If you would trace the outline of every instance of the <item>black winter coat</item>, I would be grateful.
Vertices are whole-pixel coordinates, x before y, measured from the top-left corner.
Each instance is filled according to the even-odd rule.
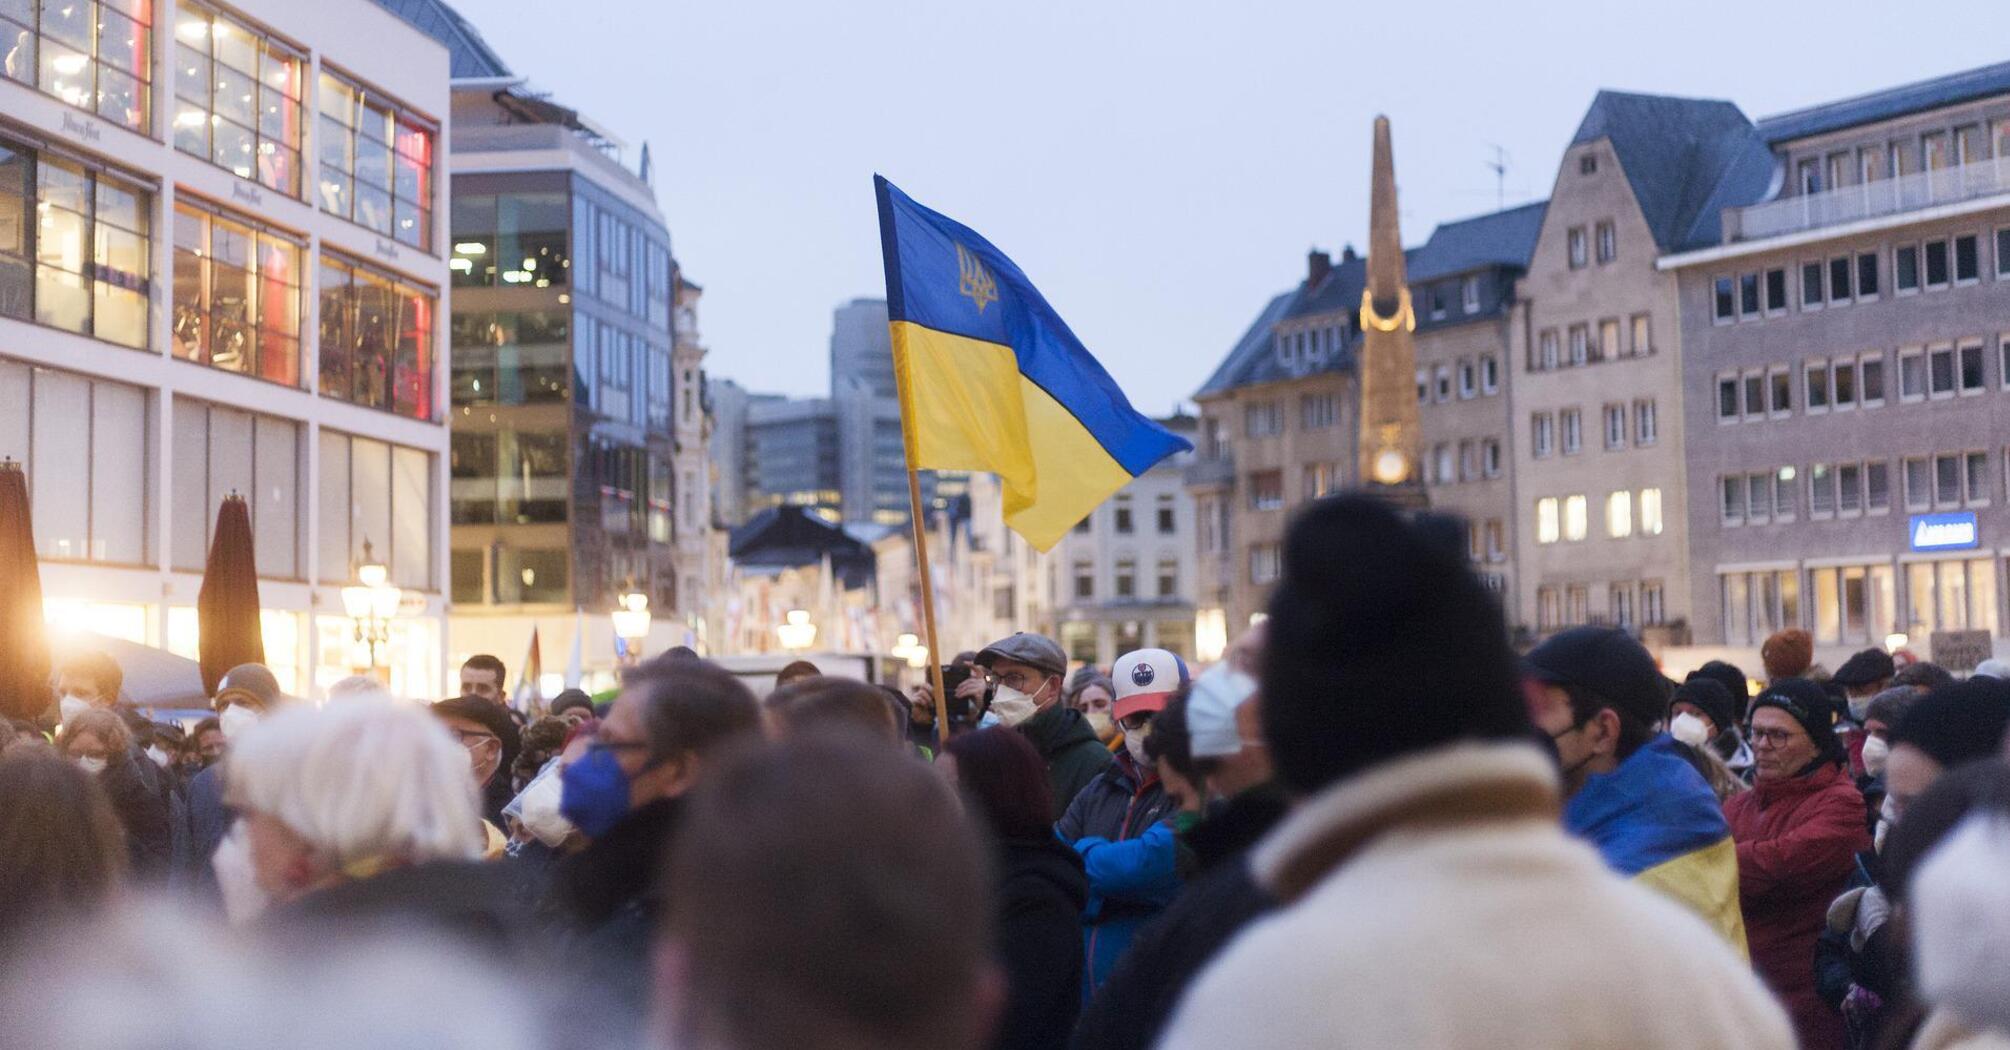
[[[264,923],[284,936],[310,938],[329,928],[346,933],[373,930],[409,935],[416,925],[432,935],[445,935],[503,965],[530,961],[534,956],[534,927],[529,920],[533,900],[522,871],[506,863],[470,861],[440,861],[384,871],[369,878],[346,882],[313,892],[268,915]]]
[[[1272,784],[1250,789],[1228,801],[1181,838],[1183,858],[1194,866],[1185,888],[1167,909],[1138,932],[1129,949],[1087,1007],[1071,1045],[1076,1050],[1147,1050],[1154,1046],[1191,981],[1237,933],[1275,906],[1270,896],[1255,883],[1247,863],[1247,851],[1284,817],[1287,806],[1283,792]]]
[[[553,866],[551,885],[539,910],[561,946],[560,972],[570,984],[565,1000],[574,1012],[568,1023],[609,1045],[629,1045],[639,1036],[649,1003],[652,934],[665,908],[659,879],[682,808],[678,799],[661,799],[633,811],[604,836]]]
[[[135,876],[144,880],[166,879],[172,865],[174,847],[169,798],[161,789],[156,778],[149,776],[139,763],[153,764],[143,754],[135,760],[130,752],[114,759],[99,776],[100,785],[104,788],[126,833],[131,869]]]
[[[1080,919],[1089,892],[1082,861],[1072,848],[1054,839],[1004,841],[997,847],[1001,881],[998,896],[998,955],[1008,981],[1007,1005],[992,1045],[995,1050],[1062,1050],[1079,1015],[1084,962]]]

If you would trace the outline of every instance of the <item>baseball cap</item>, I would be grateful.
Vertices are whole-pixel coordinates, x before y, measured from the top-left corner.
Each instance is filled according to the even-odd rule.
[[[1027,665],[1054,675],[1065,675],[1067,667],[1067,657],[1057,642],[1044,636],[1027,632],[1016,632],[1010,636],[987,646],[976,655],[976,665],[989,669],[998,658]]]
[[[1186,718],[1191,754],[1197,758],[1218,758],[1235,754],[1241,750],[1243,742],[1235,720],[1236,712],[1257,690],[1256,679],[1224,662],[1218,664],[1195,680],[1187,698]]]
[[[1124,655],[1115,662],[1111,677],[1116,689],[1112,715],[1118,722],[1135,713],[1146,711],[1156,712],[1163,709],[1167,700],[1190,681],[1186,665],[1177,655],[1163,649],[1140,649]]]
[[[1849,657],[1831,677],[1831,682],[1851,688],[1869,685],[1889,679],[1896,673],[1895,664],[1891,656],[1881,649],[1865,649]]]
[[[1667,682],[1647,650],[1626,632],[1616,628],[1585,626],[1562,631],[1535,648],[1524,659],[1524,672],[1536,680],[1553,685],[1576,687],[1587,691],[1643,723],[1650,725],[1664,718],[1668,700]]]

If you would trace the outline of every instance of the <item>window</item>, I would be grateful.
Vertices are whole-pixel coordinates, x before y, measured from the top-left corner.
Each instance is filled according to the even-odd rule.
[[[1563,511],[1565,540],[1575,542],[1585,539],[1588,529],[1588,509],[1586,496],[1580,494],[1565,497]]]
[[[1582,446],[1581,421],[1581,411],[1575,408],[1561,411],[1562,450],[1565,455],[1575,454],[1580,451]]]
[[[1988,465],[1988,452],[1978,452],[1965,453],[1965,490],[1966,502],[1971,506],[1985,505],[1990,502],[1991,495]]]
[[[1749,421],[1756,421],[1764,418],[1765,401],[1764,376],[1758,372],[1745,375],[1742,380],[1745,418]]]
[[[1867,512],[1880,513],[1890,510],[1890,484],[1888,464],[1882,461],[1873,461],[1864,465],[1864,478],[1865,490],[1864,505]]]
[[[436,302],[435,293],[335,253],[323,251],[320,263],[320,393],[327,396],[421,420],[433,419],[434,325]]]
[[[1719,377],[1718,382],[1718,420],[1723,421],[1736,421],[1740,415],[1740,380],[1736,377]]]
[[[436,126],[391,100],[324,68],[319,83],[320,122],[317,136],[320,167],[320,204],[324,210],[424,251],[432,250]]]
[[[1926,278],[1925,283],[1928,288],[1945,288],[1949,281],[1949,261],[1948,244],[1945,240],[1929,241],[1924,246]]]
[[[1634,626],[1634,593],[1632,587],[1626,584],[1612,584],[1609,589],[1608,603],[1611,619],[1614,624],[1623,628],[1630,628]]]
[[[1866,407],[1875,407],[1883,403],[1885,398],[1884,365],[1883,355],[1879,353],[1865,356],[1860,363],[1860,396],[1861,404]]]
[[[13,1],[0,6],[0,39],[7,41],[0,74],[142,134],[151,132],[150,82],[152,51],[151,5],[123,0],[75,0],[65,3]]]
[[[1662,583],[1658,581],[1645,581],[1640,584],[1639,591],[1641,623],[1648,625],[1659,625],[1665,621],[1665,603]]]
[[[1546,458],[1554,452],[1554,416],[1548,413],[1539,413],[1532,416],[1532,449],[1535,458]]]
[[[1491,395],[1497,393],[1499,389],[1500,372],[1498,359],[1492,355],[1486,355],[1479,359],[1481,390],[1484,395]]]
[[[1804,310],[1819,309],[1824,301],[1824,278],[1822,264],[1818,262],[1802,263],[1801,272],[1801,282],[1802,306]]]
[[[1840,359],[1831,364],[1831,371],[1833,386],[1833,406],[1839,410],[1853,408],[1857,402],[1856,363],[1853,359]]]
[[[1771,390],[1770,411],[1775,417],[1784,416],[1791,413],[1793,401],[1792,396],[1792,373],[1783,369],[1777,369],[1768,374],[1768,380]]]
[[[1579,324],[1569,327],[1569,344],[1570,354],[1569,363],[1574,366],[1585,365],[1589,359],[1589,330],[1587,325]]]
[[[1470,399],[1478,395],[1478,379],[1476,363],[1469,359],[1463,359],[1458,362],[1457,368],[1458,384],[1458,394],[1461,399]]]
[[[293,386],[300,383],[301,264],[305,251],[300,241],[223,212],[198,208],[178,201],[174,213],[173,351],[180,358]]]
[[[1478,312],[1480,308],[1480,281],[1478,277],[1468,277],[1463,280],[1461,288],[1462,311],[1466,314],[1473,314]]]
[[[1902,461],[1902,476],[1905,503],[1908,510],[1924,510],[1932,505],[1931,483],[1928,462],[1925,458],[1907,458]]]
[[[1941,347],[1928,350],[1930,388],[1930,396],[1937,397],[1951,396],[1955,391],[1956,377],[1954,350],[1950,347]]]
[[[2010,388],[2010,333],[1999,337],[1999,377],[2001,382],[2006,388]]]
[[[1477,454],[1475,443],[1469,440],[1460,440],[1458,444],[1458,480],[1462,482],[1474,480],[1478,477],[1478,469]]]
[[[1554,497],[1546,497],[1537,500],[1536,510],[1537,524],[1536,532],[1538,544],[1546,545],[1558,542],[1561,535],[1559,509],[1559,500]]]
[[[1901,293],[1917,292],[1920,286],[1918,247],[1911,245],[1897,247],[1894,254],[1894,281],[1896,290]]]
[[[1307,464],[1303,469],[1304,496],[1307,500],[1322,498],[1333,493],[1337,487],[1336,472],[1332,464]]]
[[[1624,449],[1627,441],[1627,424],[1626,407],[1622,405],[1606,405],[1604,409],[1605,445],[1606,450]]]
[[[1798,510],[1797,497],[1798,487],[1796,483],[1797,473],[1796,468],[1789,466],[1778,469],[1774,474],[1775,482],[1773,488],[1773,518],[1778,521],[1788,521],[1795,517]]]
[[[1927,371],[1925,359],[1920,349],[1902,350],[1898,353],[1900,388],[1900,400],[1905,401],[1916,401],[1927,397]]]
[[[1769,472],[1747,475],[1746,480],[1747,499],[1746,512],[1748,521],[1755,523],[1763,522],[1770,514],[1774,500],[1773,475]]]
[[[1739,300],[1741,316],[1748,318],[1757,317],[1760,313],[1760,290],[1758,274],[1744,274],[1739,279]]]
[[[2010,227],[1997,230],[1995,236],[1995,269],[1998,277],[2010,276]],[[2010,154],[2001,154],[2001,156],[2010,157]]]
[[[1835,510],[1835,488],[1833,470],[1827,464],[1816,464],[1811,467],[1809,475],[1810,518],[1822,518],[1832,516]]]
[[[1874,252],[1865,252],[1857,255],[1857,272],[1856,295],[1859,300],[1875,299],[1879,292],[1879,255]]]
[[[1252,584],[1260,585],[1269,583],[1277,579],[1280,569],[1280,557],[1278,544],[1257,544],[1250,547],[1250,580]]]
[[[1831,397],[1829,368],[1826,362],[1813,362],[1805,365],[1805,409],[1810,413],[1825,412],[1829,406]]]
[[[1503,459],[1501,442],[1494,438],[1487,438],[1480,442],[1480,464],[1482,475],[1490,479],[1501,475]]]
[[[1157,596],[1163,599],[1175,598],[1178,593],[1179,563],[1175,558],[1161,557],[1157,564]]]
[[[1984,348],[1980,342],[1962,345],[1957,351],[1958,357],[1960,390],[1964,395],[1982,393],[1985,387],[1984,364]]]
[[[0,139],[0,315],[23,319],[134,348],[145,348],[149,341],[152,195],[90,166]]]
[[[1648,314],[1636,314],[1631,317],[1631,338],[1630,351],[1635,356],[1647,356],[1653,352],[1650,330],[1650,320]]]
[[[1274,436],[1282,432],[1282,418],[1276,402],[1272,401],[1251,403],[1245,409],[1245,435],[1250,438],[1258,438]]]
[[[1568,263],[1571,270],[1581,269],[1588,265],[1588,253],[1585,228],[1581,227],[1570,227],[1567,232]]]
[[[1851,259],[1846,256],[1829,260],[1829,300],[1833,303],[1841,303],[1852,298],[1852,268]]]
[[[1766,271],[1764,275],[1765,309],[1769,315],[1784,312],[1788,305],[1787,281],[1785,268],[1774,268]]]
[[[1539,338],[1539,370],[1553,370],[1559,366],[1559,344],[1558,333],[1554,328],[1541,331]]]
[[[1600,264],[1610,263],[1616,259],[1616,225],[1610,221],[1603,221],[1596,224],[1596,241],[1597,259]]]
[[[1736,318],[1736,308],[1734,282],[1730,276],[1716,278],[1713,287],[1713,318],[1716,323],[1728,323]]]
[[[1607,535],[1612,538],[1629,538],[1633,533],[1632,510],[1632,496],[1629,491],[1621,490],[1609,494],[1606,502],[1605,519]]]
[[[1958,506],[1961,502],[1963,493],[1963,457],[1958,454],[1936,455],[1933,460],[1934,472],[1934,501],[1936,505],[1946,507]]]
[[[1444,285],[1432,285],[1428,291],[1429,317],[1433,320],[1443,320],[1447,314],[1447,294]]]
[[[1597,158],[1596,154],[1586,153],[1579,158],[1579,165],[1580,175],[1590,175],[1597,172]]]
[[[450,332],[451,402],[456,407],[499,404],[507,405],[558,402],[567,399],[571,368],[571,311],[563,308],[555,311],[487,312],[464,310],[453,313]]]
[[[371,544],[371,556],[387,566],[391,583],[425,592],[433,589],[433,539],[435,528],[432,498],[433,456],[425,451],[344,434],[325,428],[320,431],[319,541],[317,563],[320,580],[327,583],[352,581],[356,564],[362,564],[364,542]],[[559,551],[556,558],[538,560],[529,576],[523,576],[521,562],[541,552],[518,552],[506,547],[498,580],[510,584],[509,601],[530,600],[516,596],[515,581],[542,592],[556,586],[558,592],[545,600],[565,601],[567,553]],[[557,483],[561,501],[569,482],[563,478]],[[561,448],[566,447],[564,433],[555,434]]]
[[[448,262],[452,283],[456,287],[510,285],[538,287],[564,286],[569,283],[570,259],[568,240],[571,212],[567,193],[561,190],[483,194],[450,194],[450,229],[452,251]],[[651,244],[651,264],[662,267],[661,281],[668,287],[668,260],[656,261],[657,246]]]
[[[1860,513],[1863,506],[1862,481],[1862,467],[1858,464],[1840,464],[1836,470],[1837,494],[1837,507],[1839,512],[1846,516]]]
[[[1657,536],[1663,533],[1663,517],[1661,491],[1657,488],[1647,488],[1639,491],[1639,525],[1640,533],[1645,536]]]
[[[1306,395],[1301,398],[1301,426],[1305,429],[1322,429],[1334,425],[1337,419],[1337,399],[1333,394],[1324,395]]]
[[[1639,446],[1647,446],[1655,444],[1658,440],[1658,422],[1657,403],[1653,400],[1637,400],[1632,404],[1635,423],[1635,444]]]
[[[1560,597],[1556,588],[1552,586],[1539,586],[1536,595],[1536,617],[1538,630],[1552,630],[1562,626]]]
[[[1134,534],[1134,520],[1132,502],[1132,497],[1128,494],[1119,494],[1114,501],[1114,531],[1119,534],[1125,535]]]
[[[1438,365],[1434,373],[1434,392],[1435,400],[1439,403],[1449,402],[1452,396],[1452,383],[1450,366]]]
[[[1747,487],[1743,475],[1722,477],[1720,484],[1722,500],[1721,505],[1721,516],[1725,525],[1740,525],[1745,518],[1746,510]]]
[[[1583,625],[1589,621],[1589,609],[1588,586],[1580,585],[1568,585],[1565,590],[1565,611],[1566,621],[1572,625]]]
[[[1095,587],[1094,566],[1091,561],[1079,560],[1074,563],[1073,571],[1074,577],[1074,595],[1077,600],[1093,600]]]
[[[1598,357],[1602,360],[1611,360],[1622,356],[1622,347],[1620,341],[1621,328],[1618,319],[1608,319],[1600,322],[1599,334]]]
[[[304,55],[254,28],[192,1],[180,6],[176,29],[174,144],[176,148],[290,197],[299,197]]]
[[[1954,278],[1957,283],[1973,283],[1979,279],[1979,252],[1977,235],[1967,234],[1954,237]]]
[[[1448,443],[1441,443],[1435,447],[1433,459],[1434,465],[1434,475],[1432,480],[1440,484],[1452,483],[1456,478],[1453,446]]]
[[[1136,584],[1137,566],[1134,558],[1124,557],[1116,561],[1113,574],[1113,596],[1120,599],[1128,599],[1136,597]]]
[[[1175,496],[1169,494],[1161,494],[1156,499],[1156,525],[1158,533],[1162,535],[1174,535],[1177,529]]]
[[[1284,503],[1282,473],[1279,469],[1252,473],[1250,477],[1251,509],[1259,511],[1280,509]]]
[[[173,400],[174,447],[171,563],[174,568],[198,572],[203,569],[219,504],[232,489],[246,495],[252,520],[258,575],[295,580],[305,575],[298,551],[300,428],[290,421],[184,399]]]
[[[1484,547],[1486,559],[1491,562],[1499,562],[1505,560],[1504,531],[1504,524],[1501,519],[1495,518],[1486,520],[1484,527]]]
[[[34,547],[43,558],[138,565],[152,562],[149,454],[154,426],[147,390],[0,359],[0,458],[24,463],[33,513]]]

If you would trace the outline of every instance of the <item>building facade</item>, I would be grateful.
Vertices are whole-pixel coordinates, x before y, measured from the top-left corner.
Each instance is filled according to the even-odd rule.
[[[0,453],[28,471],[46,604],[59,645],[94,632],[194,656],[198,645],[194,605],[217,508],[230,492],[244,495],[251,511],[267,658],[286,691],[305,696],[348,674],[375,669],[402,696],[438,696],[443,681],[447,596],[445,316],[439,300],[448,278],[439,158],[449,110],[447,50],[367,0],[303,4],[251,0],[221,6],[182,0],[144,6],[84,0],[0,11],[0,280]],[[404,597],[379,646],[361,645],[339,595],[364,562],[381,563]]]
[[[1925,657],[1934,631],[1984,631],[2004,650],[2005,555],[2010,552],[2010,457],[2004,424],[2010,392],[2010,64],[1912,85],[1757,122],[1775,174],[1771,190],[1728,212],[1721,242],[1662,259],[1663,273],[1680,281],[1694,627],[1698,642],[1750,652],[1772,631],[1795,625],[1814,633],[1820,660],[1832,668],[1848,653],[1902,634]]]

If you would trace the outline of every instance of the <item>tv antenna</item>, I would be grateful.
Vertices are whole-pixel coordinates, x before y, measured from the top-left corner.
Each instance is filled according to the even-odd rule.
[[[1491,145],[1494,156],[1492,161],[1486,163],[1487,167],[1495,173],[1497,184],[1497,209],[1505,209],[1505,177],[1508,167],[1510,158],[1506,150],[1498,145]]]

